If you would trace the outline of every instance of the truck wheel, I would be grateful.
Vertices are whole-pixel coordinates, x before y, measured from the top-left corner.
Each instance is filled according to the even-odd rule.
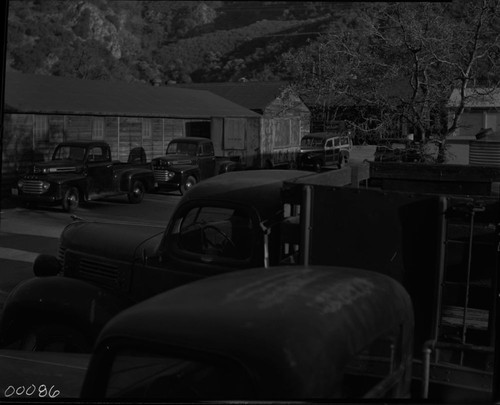
[[[192,188],[196,183],[197,182],[195,177],[191,176],[188,176],[184,181],[180,188],[181,195],[185,194],[188,190]]]
[[[143,200],[145,192],[145,188],[143,182],[138,180],[135,180],[132,185],[132,187],[129,193],[128,194],[128,201],[133,204],[135,204],[139,203]]]
[[[60,324],[48,324],[37,326],[26,332],[21,339],[21,350],[32,351],[59,352],[90,353],[92,346],[82,333],[71,327]]]
[[[79,192],[77,188],[75,187],[71,187],[67,189],[65,193],[62,201],[62,205],[63,209],[67,212],[73,212],[78,208],[79,202]]]

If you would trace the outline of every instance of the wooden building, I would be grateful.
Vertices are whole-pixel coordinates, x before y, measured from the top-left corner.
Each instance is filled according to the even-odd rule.
[[[301,137],[310,132],[311,111],[299,96],[295,94],[286,82],[256,82],[248,81],[246,82],[197,83],[177,85],[177,87],[209,91],[230,101],[240,105],[257,113],[262,116],[261,125],[259,129],[260,137],[258,159],[254,164],[260,167],[274,167],[286,162],[294,161],[300,146]]]
[[[493,89],[484,88],[480,89],[466,89],[466,96],[465,109],[461,117],[460,128],[453,134],[458,137],[473,137],[483,129],[491,128],[493,132],[500,132],[500,89]],[[450,119],[452,111],[458,104],[460,100],[459,90],[455,88],[450,97],[448,104]]]
[[[11,71],[6,73],[2,165],[2,190],[8,189],[17,176],[20,168],[36,160],[49,159],[56,144],[63,141],[78,140],[104,140],[111,145],[113,159],[126,160],[131,149],[140,145],[144,148],[148,159],[163,155],[169,141],[174,137],[191,136],[205,136],[210,138],[219,146],[218,153],[228,156],[240,156],[244,162],[253,162],[259,145],[261,122],[261,115],[208,91],[168,87],[156,87],[140,84],[130,84],[102,81],[92,81],[69,78],[23,74]]]

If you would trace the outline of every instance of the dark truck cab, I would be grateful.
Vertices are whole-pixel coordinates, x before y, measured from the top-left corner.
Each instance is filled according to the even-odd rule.
[[[154,187],[154,179],[151,167],[146,161],[145,154],[142,148],[132,149],[127,163],[112,161],[110,148],[107,143],[99,141],[62,142],[55,148],[51,161],[35,163],[25,175],[18,180],[17,185],[12,191],[22,202],[30,204],[62,204],[63,209],[69,212],[74,211],[81,201],[88,201],[115,195],[126,194],[130,203],[141,203],[144,193]]]
[[[225,172],[240,170],[242,165],[238,162],[225,157],[216,157],[214,153],[214,147],[212,141],[206,138],[196,137],[174,138],[167,147],[166,155],[152,160],[153,165],[154,175],[159,190],[178,190],[183,194],[197,183],[203,180]]]

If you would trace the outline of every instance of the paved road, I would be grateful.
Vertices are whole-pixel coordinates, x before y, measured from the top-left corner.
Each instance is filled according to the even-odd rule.
[[[65,226],[72,222],[71,215],[62,211],[59,207],[49,207],[30,210],[7,203],[3,204],[0,216],[0,308],[9,292],[20,282],[33,276],[32,269],[32,264],[39,253],[57,254],[58,244],[58,239]],[[164,229],[167,224],[172,213],[180,198],[178,193],[168,194],[148,194],[140,205],[130,205],[123,196],[90,203],[77,210],[74,214],[89,221],[128,224],[141,224]]]

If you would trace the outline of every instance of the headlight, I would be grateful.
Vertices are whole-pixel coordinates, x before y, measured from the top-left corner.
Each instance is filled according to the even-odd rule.
[[[24,180],[18,180],[17,185],[18,188],[21,189],[23,188],[24,184]]]
[[[173,172],[169,171],[168,173],[167,171],[167,175],[170,179],[171,178],[175,176],[175,172]]]
[[[42,182],[42,187],[44,191],[47,191],[49,189],[50,185],[50,183],[46,182]]]

